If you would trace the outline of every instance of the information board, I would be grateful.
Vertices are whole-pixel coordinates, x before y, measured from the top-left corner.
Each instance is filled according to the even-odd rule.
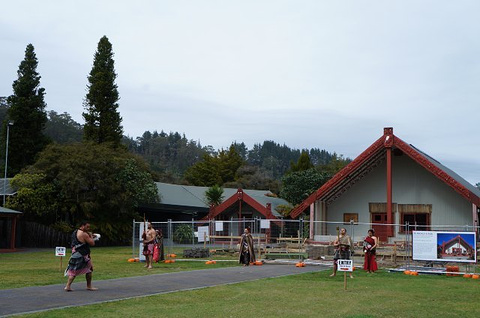
[[[435,231],[413,231],[413,238],[412,242],[413,246],[413,260],[433,261],[456,262],[467,262],[476,263],[476,232],[457,232]]]

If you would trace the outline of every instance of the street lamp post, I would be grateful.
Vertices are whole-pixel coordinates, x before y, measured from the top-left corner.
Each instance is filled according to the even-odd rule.
[[[6,184],[7,176],[8,158],[8,153],[9,135],[9,130],[10,126],[13,126],[14,122],[15,121],[9,121],[7,124],[6,146],[5,163],[4,177],[3,192],[3,206],[5,206],[6,198]]]

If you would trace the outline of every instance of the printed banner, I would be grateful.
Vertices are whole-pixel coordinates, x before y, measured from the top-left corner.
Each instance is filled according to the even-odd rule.
[[[435,261],[454,262],[467,262],[476,263],[476,232],[451,232],[429,231],[413,231],[413,260]]]
[[[146,261],[145,255],[143,255],[143,248],[144,250],[143,242],[143,238],[144,228],[146,228],[147,224],[143,222],[140,222],[139,224],[140,228],[139,233],[139,260],[143,262],[144,261]]]
[[[198,242],[208,242],[209,240],[209,226],[199,226],[198,229]]]
[[[267,220],[264,219],[260,220],[260,228],[263,229],[269,229],[270,227],[270,220]]]

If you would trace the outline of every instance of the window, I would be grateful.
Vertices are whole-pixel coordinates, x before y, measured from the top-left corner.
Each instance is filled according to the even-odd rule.
[[[428,230],[429,230],[430,220],[430,214],[424,213],[403,213],[405,214],[401,214],[402,219],[401,220],[401,224],[402,224],[400,233],[401,232],[402,234],[405,230],[405,226],[403,224],[407,222],[409,223],[410,231],[415,230],[423,231]]]
[[[408,222],[410,226],[410,230],[429,230],[432,207],[431,203],[427,205],[409,204],[400,204],[398,205],[401,218],[400,222],[402,225],[400,228],[400,233],[405,233],[405,228],[404,223]]]

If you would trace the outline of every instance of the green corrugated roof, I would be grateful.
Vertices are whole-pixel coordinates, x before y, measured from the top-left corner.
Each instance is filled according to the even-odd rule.
[[[23,214],[23,212],[18,211],[10,209],[3,207],[0,206],[0,214]]]
[[[191,186],[170,184],[157,182],[156,184],[161,198],[161,203],[171,205],[196,207],[209,208],[208,204],[205,199],[205,193],[208,188],[209,187]],[[288,205],[288,202],[283,199],[269,196],[267,195],[272,194],[269,190],[247,190],[243,189],[243,191],[265,207],[268,202],[272,205],[272,213],[276,216],[280,216],[274,209],[279,205]],[[228,199],[238,191],[238,189],[230,188],[224,188],[224,200]]]

